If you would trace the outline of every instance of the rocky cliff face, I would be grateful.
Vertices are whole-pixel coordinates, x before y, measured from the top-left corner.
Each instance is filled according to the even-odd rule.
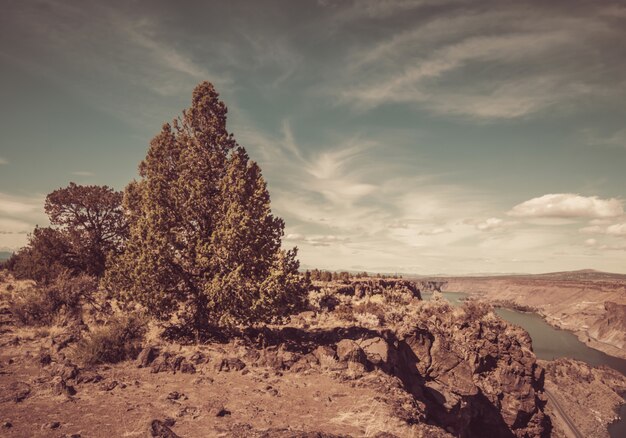
[[[399,333],[397,373],[405,383],[406,387],[416,398],[425,402],[427,417],[441,425],[457,436],[547,436],[551,426],[542,409],[545,401],[539,396],[543,388],[543,369],[537,365],[528,334],[524,331],[490,315],[473,321],[464,311],[448,311],[441,313],[437,312],[413,328],[405,329]]]
[[[383,324],[379,327],[351,327],[347,324],[325,324],[324,328],[309,327],[307,331],[295,328],[262,333],[263,342],[284,349],[291,345],[310,346],[301,352],[306,358],[309,352],[321,368],[353,376],[381,372],[400,381],[403,394],[412,396],[412,408],[403,410],[401,417],[409,422],[424,423],[440,427],[444,431],[458,437],[533,437],[548,436],[551,429],[550,419],[542,412],[546,401],[543,397],[544,371],[537,363],[528,334],[523,329],[508,324],[486,309],[467,308],[453,308],[444,300],[432,302],[416,301],[405,306],[402,321],[394,324]],[[353,304],[357,308],[362,300],[354,299]],[[400,397],[396,390],[394,398]]]

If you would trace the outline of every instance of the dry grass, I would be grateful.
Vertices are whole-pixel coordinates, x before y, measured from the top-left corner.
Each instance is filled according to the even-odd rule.
[[[74,350],[72,355],[76,361],[84,365],[92,365],[108,363],[115,363],[130,359],[134,359],[142,348],[142,344],[146,331],[146,321],[144,317],[136,314],[132,314],[128,316],[118,317],[112,318],[106,325],[97,327],[78,343]]]

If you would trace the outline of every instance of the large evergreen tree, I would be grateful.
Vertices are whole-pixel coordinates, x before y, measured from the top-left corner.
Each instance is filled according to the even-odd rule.
[[[130,235],[123,253],[114,261],[107,274],[106,283],[120,292],[122,297],[141,303],[156,316],[163,319],[176,315],[179,321],[198,332],[212,325],[274,321],[296,310],[303,304],[306,284],[299,274],[295,250],[281,250],[284,222],[271,214],[269,193],[259,167],[226,129],[227,110],[211,83],[204,82],[194,89],[191,107],[171,125],[166,124],[152,141],[147,155],[139,168],[140,179],[127,186],[124,202],[130,225]]]

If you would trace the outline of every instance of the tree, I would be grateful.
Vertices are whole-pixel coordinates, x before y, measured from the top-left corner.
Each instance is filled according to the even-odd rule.
[[[30,278],[43,283],[50,283],[65,271],[72,275],[84,274],[100,277],[104,274],[107,257],[112,253],[119,251],[126,237],[127,229],[121,203],[123,194],[105,186],[83,186],[70,183],[68,187],[55,190],[46,197],[45,210],[51,222],[52,227],[36,227],[30,237],[27,245],[11,257],[6,266],[19,278]]]
[[[79,271],[69,255],[72,253],[69,243],[62,233],[50,227],[36,227],[30,235],[28,244],[12,255],[6,263],[6,268],[11,271],[17,279],[32,279],[41,284],[49,284],[66,271],[74,274]]]
[[[71,182],[68,187],[57,189],[48,195],[45,202],[45,210],[49,217],[51,224],[56,227],[64,236],[72,250],[68,257],[73,257],[75,266],[82,272],[99,277],[103,276],[106,266],[107,256],[120,251],[127,234],[127,226],[122,206],[123,194],[107,186],[82,186]]]
[[[124,203],[130,225],[129,241],[107,274],[105,284],[118,291],[122,298],[140,303],[159,319],[167,319],[173,315],[198,334],[212,325],[276,321],[302,307],[307,284],[299,273],[295,250],[281,250],[284,222],[271,214],[269,194],[259,166],[249,158],[244,148],[238,145],[226,128],[227,110],[211,83],[203,82],[194,89],[191,107],[171,125],[167,123],[152,141],[146,157],[139,167],[140,179],[131,183],[125,190]]]

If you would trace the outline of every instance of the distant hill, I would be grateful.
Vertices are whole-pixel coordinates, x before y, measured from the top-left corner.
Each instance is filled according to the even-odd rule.
[[[12,252],[0,251],[0,261],[2,261],[6,260],[10,258],[12,254]]]

